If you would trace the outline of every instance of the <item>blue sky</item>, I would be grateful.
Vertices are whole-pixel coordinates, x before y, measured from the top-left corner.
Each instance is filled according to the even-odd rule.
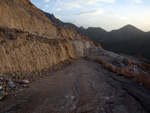
[[[32,3],[39,8],[49,13],[53,14],[58,18],[64,22],[70,22],[75,24],[80,27],[81,26],[86,27],[84,28],[91,27],[100,27],[108,31],[111,31],[112,29],[116,29],[120,28],[125,25],[130,24],[131,24],[143,30],[144,31],[150,31],[150,0],[31,0]]]

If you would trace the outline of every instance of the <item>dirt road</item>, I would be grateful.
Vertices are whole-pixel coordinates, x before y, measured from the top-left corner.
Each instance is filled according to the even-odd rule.
[[[101,65],[90,60],[79,59],[71,64],[70,66],[64,69],[45,77],[39,81],[31,84],[29,88],[24,90],[15,97],[8,96],[4,101],[7,102],[0,103],[3,107],[0,112],[19,113],[147,113],[144,108],[142,104],[137,101],[134,97],[128,94],[126,90],[122,86],[122,84],[114,79],[116,75],[103,68]],[[123,82],[127,81],[126,79],[120,78]]]

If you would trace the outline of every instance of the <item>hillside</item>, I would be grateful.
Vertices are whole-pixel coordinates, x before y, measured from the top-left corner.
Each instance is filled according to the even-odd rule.
[[[1,15],[0,21],[0,25],[4,27],[15,28],[28,31],[32,33],[34,33],[40,35],[49,36],[57,38],[59,38],[63,37],[70,38],[72,39],[77,37],[82,38],[77,33],[70,28],[59,27],[53,23],[52,24],[51,20],[46,17],[43,12],[34,6],[30,1],[31,0],[22,0],[24,1],[16,0],[11,0],[7,1],[5,0],[1,0],[0,3],[1,4],[0,11],[0,17]]]
[[[141,30],[131,25],[127,25],[119,29],[108,32],[101,28],[97,27],[98,28],[90,27],[86,29],[82,27],[78,27],[73,24],[69,23],[64,23],[58,19],[54,17],[54,15],[50,14],[46,14],[47,17],[53,22],[61,26],[72,26],[77,32],[87,36],[92,40],[100,43],[104,49],[118,53],[121,53],[135,56],[140,55],[146,58],[150,58],[150,38],[150,33],[148,32],[144,32]],[[51,19],[52,17],[53,16],[53,19]],[[55,21],[56,20],[58,21]]]
[[[149,52],[150,47],[149,42],[150,44],[150,35],[146,35],[148,34],[138,29],[133,26],[129,25],[126,26],[120,29],[116,30],[114,30],[108,33],[108,38],[104,40],[106,41],[104,43],[102,42],[103,47],[106,48],[108,49],[106,50],[110,50],[118,53],[123,53],[136,56],[136,55],[140,55],[147,58],[150,58],[150,50]]]
[[[3,73],[10,72],[19,70],[22,71],[29,71],[40,70],[48,67],[70,58],[74,58],[77,56],[82,56],[84,53],[84,49],[88,48],[91,46],[95,46],[93,42],[83,35],[78,34],[73,28],[69,27],[65,27],[57,26],[57,25],[53,23],[44,15],[42,11],[35,7],[30,1],[31,0],[25,0],[22,2],[19,0],[10,0],[12,1],[1,0],[0,3],[1,8],[0,6],[1,11],[0,16],[2,17],[0,20],[0,32],[1,38],[0,36],[1,47],[0,45],[1,54],[0,61],[1,59],[0,72]],[[39,61],[43,59],[44,61],[42,62]],[[47,58],[52,58],[50,59]]]
[[[88,113],[98,112],[107,113],[150,113],[150,61],[146,59],[133,57],[104,50],[99,43],[94,42],[84,35],[76,32],[76,26],[71,27],[69,23],[64,25],[58,25],[46,17],[44,13],[30,2],[30,0],[1,0],[0,3],[0,77],[0,113]],[[91,33],[97,32],[101,29],[101,32],[107,32],[100,28],[88,28],[88,32]],[[52,15],[52,20],[61,24],[61,21],[55,19],[54,15]],[[87,30],[81,27],[82,31],[86,33]],[[133,32],[139,32],[137,29]],[[126,32],[119,31],[124,34]]]

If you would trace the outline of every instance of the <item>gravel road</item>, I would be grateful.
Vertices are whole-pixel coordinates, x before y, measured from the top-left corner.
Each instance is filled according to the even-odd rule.
[[[1,102],[1,110],[0,108],[1,113],[7,113],[5,112],[12,113],[147,113],[145,106],[145,104],[141,103],[140,100],[133,95],[128,91],[128,86],[129,88],[131,83],[132,85],[132,81],[116,75],[109,71],[99,64],[90,60],[86,60],[81,58],[75,61],[69,66],[63,69],[49,75],[37,81],[30,84],[30,87],[22,91],[15,96],[8,96],[5,100]],[[136,88],[137,84],[134,83]]]

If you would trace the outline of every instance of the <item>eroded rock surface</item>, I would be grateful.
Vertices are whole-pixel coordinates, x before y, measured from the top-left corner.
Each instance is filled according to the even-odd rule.
[[[5,27],[1,27],[0,30],[0,65],[0,73],[4,73],[20,71],[32,72],[33,71],[45,69],[67,59],[71,58],[75,58],[79,56],[83,56],[85,52],[84,51],[88,48],[95,46],[92,41],[89,41],[80,39],[72,40],[64,38],[58,39],[57,39],[50,37],[46,37],[38,35],[33,34],[26,31],[24,31],[16,29],[12,29]]]

